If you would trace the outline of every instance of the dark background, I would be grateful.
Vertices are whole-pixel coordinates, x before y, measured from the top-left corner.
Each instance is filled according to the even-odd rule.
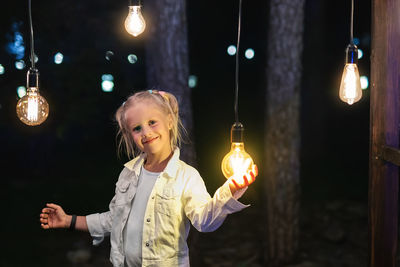
[[[41,74],[41,92],[50,104],[50,115],[42,125],[34,127],[25,126],[16,116],[15,107],[18,100],[16,90],[18,86],[25,85],[27,68],[18,71],[14,66],[16,56],[7,52],[6,46],[13,38],[12,25],[16,23],[24,38],[25,50],[23,58],[29,68],[29,34],[28,1],[10,1],[0,10],[0,62],[5,68],[5,73],[0,76],[0,133],[2,218],[0,266],[72,266],[68,257],[70,251],[90,245],[90,240],[85,234],[60,231],[44,231],[40,229],[39,214],[46,202],[54,202],[63,206],[67,213],[86,214],[105,211],[114,191],[114,185],[126,159],[117,157],[116,148],[114,112],[132,92],[154,86],[145,82],[145,53],[146,33],[136,39],[126,34],[123,25],[127,12],[127,1],[43,1],[32,2],[35,51],[39,58],[36,65]],[[301,105],[301,174],[302,208],[306,209],[316,203],[330,203],[334,201],[349,201],[367,204],[369,132],[369,88],[364,90],[361,101],[351,106],[340,101],[338,91],[344,60],[344,50],[349,42],[350,1],[326,1],[306,0]],[[191,138],[197,149],[198,168],[204,179],[211,194],[225,181],[220,171],[220,162],[229,149],[229,132],[233,120],[235,58],[226,53],[227,46],[236,44],[238,1],[219,1],[213,2],[187,1],[190,66],[190,74],[198,76],[198,85],[191,89],[194,113],[194,134]],[[263,167],[264,131],[265,91],[268,12],[268,1],[243,1],[242,27],[240,49],[239,117],[246,128],[245,136],[246,148],[260,168],[260,175],[243,198],[243,202],[251,202],[254,208],[263,206],[259,201],[262,191]],[[359,38],[364,55],[359,63],[360,75],[369,76],[370,34],[370,1],[355,1],[354,36]],[[108,93],[101,91],[101,76],[104,72],[114,75],[115,91]],[[52,57],[58,51],[64,54],[64,63],[55,65]],[[255,57],[250,60],[243,57],[246,48],[255,49]],[[106,244],[93,252],[108,259]],[[138,56],[137,64],[131,64],[125,59],[131,52]],[[108,50],[115,52],[110,61],[105,59],[105,55]],[[362,217],[359,227],[365,229],[368,218]]]

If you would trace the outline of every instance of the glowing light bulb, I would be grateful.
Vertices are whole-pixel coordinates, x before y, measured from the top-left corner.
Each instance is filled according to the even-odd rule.
[[[125,27],[127,32],[135,37],[142,33],[145,30],[146,24],[141,12],[141,7],[140,5],[138,6],[129,6],[129,12],[127,17],[125,21]]]
[[[346,50],[346,62],[343,73],[340,86],[339,95],[340,99],[344,102],[348,103],[350,105],[360,100],[362,95],[360,77],[357,65],[358,53],[357,46],[350,44]]]
[[[231,149],[229,153],[225,155],[222,161],[221,166],[222,171],[223,175],[227,178],[233,177],[238,184],[244,184],[243,176],[247,173],[251,171],[254,164],[253,160],[249,154],[244,150],[243,136],[244,126],[240,123],[236,123],[232,126],[231,133]]]
[[[29,69],[27,76],[27,83],[28,87],[26,95],[21,98],[18,102],[16,108],[17,115],[20,120],[27,125],[31,126],[35,126],[41,124],[47,119],[49,111],[49,106],[45,98],[41,96],[39,92],[38,80],[39,72],[35,69]]]

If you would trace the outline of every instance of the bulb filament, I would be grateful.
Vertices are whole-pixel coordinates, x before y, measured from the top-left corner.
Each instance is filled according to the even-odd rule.
[[[27,115],[27,119],[30,121],[37,121],[38,119],[38,98],[35,96],[29,96],[28,99],[28,105],[27,110],[28,108]]]
[[[362,94],[361,89],[360,79],[358,71],[357,65],[352,63],[349,63],[345,65],[340,88],[340,96],[341,100],[351,105],[359,100],[360,100]]]
[[[356,97],[356,81],[357,77],[356,77],[354,64],[349,64],[346,66],[347,70],[347,74],[344,79],[345,92],[345,96],[344,96],[348,101],[349,104],[353,104],[354,100]]]

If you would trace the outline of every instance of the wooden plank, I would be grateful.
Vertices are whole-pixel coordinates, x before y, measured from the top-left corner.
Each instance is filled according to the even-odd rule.
[[[393,164],[397,166],[400,166],[400,150],[392,147],[386,146],[385,145],[382,149],[381,155],[382,159]]]
[[[398,167],[392,163],[384,161],[379,157],[382,147],[387,146],[394,148],[399,148],[399,104],[400,78],[399,73],[400,51],[399,47],[400,41],[400,0],[372,0],[372,42],[371,66],[370,133],[370,164],[369,197],[369,267],[376,267],[396,266],[396,254],[398,242],[398,196],[399,176]]]

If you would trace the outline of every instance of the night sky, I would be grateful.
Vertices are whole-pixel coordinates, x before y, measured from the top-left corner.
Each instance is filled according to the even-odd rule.
[[[1,193],[4,208],[2,234],[8,241],[2,242],[1,250],[6,252],[0,261],[0,266],[18,266],[9,264],[25,249],[27,257],[35,257],[44,267],[47,262],[41,251],[50,241],[54,235],[42,231],[39,226],[39,212],[46,202],[61,203],[66,211],[81,214],[104,211],[113,195],[114,185],[126,159],[117,157],[116,148],[114,112],[132,92],[155,86],[146,83],[145,57],[146,33],[136,39],[126,33],[123,25],[128,9],[128,1],[31,1],[35,42],[35,52],[39,59],[36,66],[40,72],[40,91],[50,104],[50,115],[42,125],[34,127],[25,126],[16,116],[15,107],[18,100],[17,87],[26,85],[26,73],[29,66],[29,34],[28,1],[8,1],[0,11],[0,63],[6,70],[0,76],[0,113]],[[338,91],[344,60],[344,50],[349,42],[350,0],[326,1],[310,0],[305,3],[305,19],[301,111],[301,179],[303,203],[333,199],[367,200],[369,138],[369,88],[363,91],[363,98],[351,107],[339,100]],[[198,168],[204,179],[211,194],[225,181],[220,171],[220,162],[229,149],[229,132],[233,121],[235,57],[227,55],[227,46],[236,44],[238,1],[225,0],[206,3],[202,1],[187,1],[190,74],[197,76],[197,86],[191,88],[194,114],[194,136],[191,137],[197,150]],[[242,27],[240,49],[239,118],[246,128],[245,137],[246,149],[253,157],[261,172],[259,178],[249,191],[247,198],[255,202],[262,193],[261,187],[264,141],[264,127],[267,32],[268,18],[268,1],[243,1]],[[355,1],[354,33],[364,54],[359,63],[360,74],[369,77],[370,35],[370,1]],[[9,44],[15,42],[16,31],[22,34],[25,51],[21,54],[10,53]],[[102,74],[113,74],[115,86],[113,92],[102,92],[101,79]],[[255,57],[249,60],[243,56],[247,47],[255,50]],[[61,64],[54,64],[54,54],[60,51],[65,57]],[[14,65],[17,59],[23,59],[27,66],[18,71]],[[135,64],[128,63],[128,54],[135,54],[138,58]],[[106,60],[106,51],[112,51],[113,55]],[[146,1],[143,1],[144,17],[146,14]],[[61,239],[66,236],[55,233]]]

